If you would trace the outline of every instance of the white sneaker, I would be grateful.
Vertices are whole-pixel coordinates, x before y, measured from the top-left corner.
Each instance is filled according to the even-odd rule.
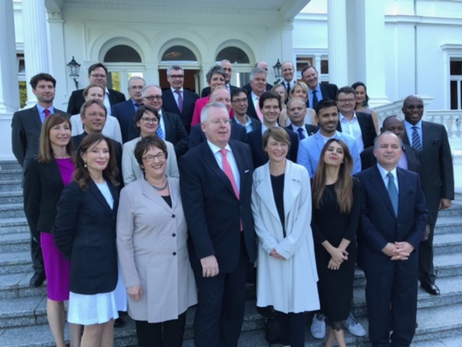
[[[366,336],[366,332],[364,328],[355,318],[351,312],[350,313],[345,323],[346,328],[352,335],[360,337]]]
[[[326,333],[326,329],[325,316],[321,313],[316,313],[314,317],[313,318],[310,329],[311,334],[314,338],[318,339],[322,339],[325,337]]]

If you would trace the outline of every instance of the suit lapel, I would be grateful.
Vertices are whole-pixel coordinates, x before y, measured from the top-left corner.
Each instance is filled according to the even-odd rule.
[[[167,95],[170,100],[171,105],[173,105],[176,113],[180,115],[181,114],[176,101],[173,93],[171,89],[170,88],[167,92]],[[185,94],[183,90],[183,107],[184,109],[185,99]]]
[[[301,191],[301,185],[302,183],[300,177],[295,177],[295,174],[293,170],[293,165],[291,161],[287,159],[286,163],[286,167],[284,181],[284,211],[285,219],[288,220],[288,215],[291,210],[294,203]]]
[[[385,186],[384,182],[380,173],[380,172],[376,165],[374,168],[373,174],[370,175],[370,182],[373,188],[377,190],[377,196],[381,197],[384,201],[391,214],[392,215],[396,217],[395,214],[391,200],[389,196],[387,188]],[[401,201],[398,202],[401,203]]]
[[[399,189],[398,200],[398,217],[402,212],[404,207],[406,206],[407,202],[407,197],[410,191],[410,188],[406,181],[406,178],[403,172],[404,171],[399,168],[397,168],[397,176]]]
[[[112,209],[109,205],[100,190],[94,182],[94,181],[90,179],[89,190],[91,192],[101,205],[113,214],[117,211],[118,205],[118,196],[117,192],[113,186],[109,181],[110,180],[106,180],[109,190],[114,200]]]
[[[35,126],[39,129],[39,133],[40,133],[42,125],[42,123],[39,112],[37,106],[34,106],[34,107],[30,109],[31,115],[31,119],[32,119]]]
[[[160,195],[155,190],[151,185],[151,184],[144,179],[141,179],[142,193],[144,196],[155,203],[156,208],[161,208],[168,211],[172,211],[168,205]],[[170,188],[170,195],[172,195],[172,192]],[[173,202],[173,198],[172,196],[172,200]]]
[[[275,202],[273,192],[270,174],[269,163],[266,163],[258,169],[258,177],[255,178],[256,190],[257,194],[261,197],[261,199],[273,216],[278,220],[280,219]]]

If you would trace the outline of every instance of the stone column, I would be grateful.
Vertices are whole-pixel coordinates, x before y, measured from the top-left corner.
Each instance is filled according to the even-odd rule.
[[[14,18],[13,5],[11,0],[0,1],[0,64],[1,68],[0,79],[0,160],[10,160],[14,159],[11,148],[11,119],[13,114],[19,107],[18,65],[17,64],[15,41]]]
[[[373,107],[389,103],[390,102],[386,94],[386,64],[385,60],[386,54],[384,44],[377,44],[377,43],[386,41],[385,32],[385,9],[384,0],[376,0],[372,2],[368,0],[355,0],[356,10],[355,16],[356,28],[356,40],[353,48],[356,55],[355,63],[356,65],[356,75],[352,76],[355,80],[350,82],[362,81],[366,84],[368,96],[370,97],[369,106]]]
[[[348,84],[348,59],[347,22],[346,0],[328,0],[328,39],[329,61],[329,78],[330,82],[336,84],[340,87]]]
[[[24,54],[26,65],[26,77],[27,83],[35,75],[42,72],[50,73],[48,55],[48,35],[46,17],[46,10],[44,0],[22,0],[22,7],[23,32],[24,42]],[[27,92],[28,98],[26,107],[30,107],[36,104],[36,100],[35,96],[32,92],[30,85],[28,83]]]

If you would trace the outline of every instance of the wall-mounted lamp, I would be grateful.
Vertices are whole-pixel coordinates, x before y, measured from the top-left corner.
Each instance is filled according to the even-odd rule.
[[[274,73],[276,80],[274,83],[275,84],[279,84],[282,77],[281,71],[282,67],[282,65],[278,59],[276,64],[273,66],[274,72]]]
[[[69,73],[69,76],[73,79],[75,83],[76,89],[78,89],[78,80],[80,68],[81,65],[76,62],[73,56],[72,59],[67,65]]]

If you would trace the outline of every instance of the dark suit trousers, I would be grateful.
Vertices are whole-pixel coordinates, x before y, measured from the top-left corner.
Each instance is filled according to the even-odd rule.
[[[397,262],[408,262],[406,261],[397,261],[385,271],[371,272],[373,271],[365,271],[367,281],[366,288],[366,298],[369,321],[369,338],[373,346],[382,347],[398,347],[410,346],[415,333],[417,308],[417,264],[414,266],[407,266],[415,264],[400,264]],[[390,331],[393,331],[391,339],[390,343]],[[415,263],[417,263],[416,259],[412,259]]]
[[[230,273],[220,273],[214,277],[203,278],[201,267],[193,266],[198,292],[198,302],[194,322],[194,343],[196,347],[237,347],[243,321],[246,297],[246,287],[247,265],[249,261],[244,242],[243,232],[241,238],[239,261],[235,270]]]
[[[430,224],[430,232],[427,240],[421,242],[419,246],[419,279],[421,283],[431,284],[435,284],[436,275],[434,271],[433,256],[433,243],[435,224]]]
[[[146,321],[135,321],[138,344],[141,347],[181,347],[183,343],[184,330],[186,319],[186,312],[184,312],[175,320],[166,321],[161,323],[150,323]]]
[[[45,271],[44,266],[42,252],[40,244],[40,241],[35,239],[33,235],[31,233],[31,244],[30,242],[31,248],[31,257],[33,265],[33,269],[35,273],[40,273]]]

